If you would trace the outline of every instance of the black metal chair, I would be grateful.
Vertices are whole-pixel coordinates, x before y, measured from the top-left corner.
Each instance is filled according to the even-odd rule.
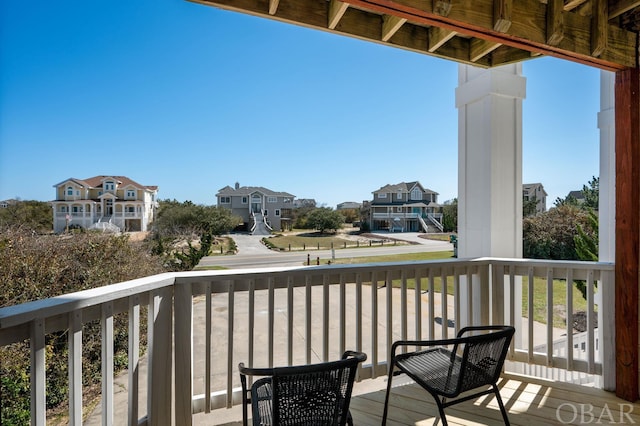
[[[443,408],[488,394],[494,393],[499,405],[505,424],[509,425],[507,414],[496,384],[499,378],[507,352],[515,330],[512,326],[474,326],[461,329],[456,338],[430,341],[397,341],[392,345],[387,388],[382,424],[386,426],[389,398],[393,376],[404,373],[430,393],[436,401],[443,426],[448,425]],[[418,351],[396,354],[399,347],[419,348]],[[469,395],[458,397],[461,393],[478,389],[482,387],[485,389]],[[450,401],[446,398],[457,398]]]
[[[239,368],[243,394],[243,424],[247,426],[248,422],[247,414],[248,404],[252,406],[253,425],[275,425],[279,426],[292,425],[353,425],[349,411],[349,405],[358,364],[366,360],[366,354],[360,352],[346,351],[340,360],[309,365],[269,368],[249,368],[240,363]],[[267,376],[255,381],[249,390],[246,376]]]

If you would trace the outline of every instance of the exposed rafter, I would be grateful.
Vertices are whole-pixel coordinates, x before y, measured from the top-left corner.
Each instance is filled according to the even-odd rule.
[[[640,27],[640,0],[575,0],[571,1],[553,0],[419,0],[193,0],[201,3],[358,38],[483,67],[491,67],[544,55],[554,56],[610,70],[619,70],[635,66],[637,62],[637,32]]]

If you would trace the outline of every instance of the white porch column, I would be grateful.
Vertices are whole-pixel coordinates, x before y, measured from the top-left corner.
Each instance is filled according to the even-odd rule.
[[[486,256],[518,258],[522,256],[522,102],[526,93],[526,80],[522,75],[521,64],[512,64],[487,70],[465,65],[459,65],[459,85],[456,91],[456,106],[458,110],[459,151],[458,178],[458,254],[459,258]],[[488,302],[488,289],[481,289],[474,282],[472,295],[462,295],[462,303],[472,303],[476,307]],[[480,309],[473,309],[473,318],[461,318],[462,324],[478,324],[488,320],[480,317]]]
[[[599,262],[615,262],[615,138],[615,74],[611,72],[601,71],[600,98],[600,111],[598,115],[598,127],[600,131],[600,153],[599,190]],[[594,301],[598,304],[598,329],[608,331],[597,336],[600,341],[598,348],[603,364],[603,379],[602,388],[609,390],[614,390],[616,385],[615,362],[615,302],[614,273],[606,285],[600,285]],[[608,314],[604,315],[605,310]]]

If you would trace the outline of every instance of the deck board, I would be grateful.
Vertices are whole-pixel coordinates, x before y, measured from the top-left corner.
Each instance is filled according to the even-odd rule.
[[[591,387],[556,382],[514,375],[504,375],[499,382],[499,388],[512,425],[533,426],[544,424],[579,424],[583,423],[606,424],[640,424],[640,403],[633,404],[616,397],[614,393]],[[388,422],[388,426],[413,425],[426,425],[441,424],[437,421],[437,407],[430,395],[420,387],[412,383],[396,386],[394,382],[391,396]],[[491,425],[502,424],[502,418],[495,396],[487,395],[445,409],[450,425]],[[385,389],[354,395],[350,408],[356,425],[377,425],[381,424],[385,393]],[[624,413],[620,412],[621,403]]]
[[[519,426],[598,424],[640,424],[640,403],[630,403],[616,397],[614,393],[591,387],[510,374],[505,374],[498,383],[502,397],[512,425]],[[401,377],[394,379],[394,385],[390,399],[390,408],[387,426],[405,426],[409,425],[422,426],[441,424],[437,419],[437,407],[432,398],[425,390]],[[365,380],[355,384],[353,397],[351,403],[351,412],[356,426],[376,426],[381,424],[386,388],[386,378],[382,377],[374,380]],[[500,425],[504,424],[494,395],[486,395],[445,409],[450,426]],[[211,416],[221,417],[213,413],[209,415],[198,415],[194,417],[194,424],[224,424],[228,426],[241,424],[241,414],[235,416],[234,421],[211,423]],[[589,409],[585,413],[585,417],[581,418],[581,404],[591,404],[592,408],[590,412],[593,417],[589,417]],[[625,410],[621,418],[620,403]]]

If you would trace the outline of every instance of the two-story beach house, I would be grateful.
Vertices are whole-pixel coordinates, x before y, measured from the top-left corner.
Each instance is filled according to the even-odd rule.
[[[109,176],[102,175],[84,179],[70,178],[54,185],[56,192],[55,200],[52,200],[54,232],[59,233],[64,231],[70,227],[79,227],[87,229],[99,229],[117,231],[147,231],[154,218],[158,205],[157,200],[158,187],[142,185],[125,176]]]
[[[542,184],[540,183],[531,183],[527,184],[523,184],[523,201],[536,200],[536,208],[535,213],[537,214],[546,212],[546,200],[547,194]]]
[[[388,184],[373,192],[373,201],[364,203],[363,208],[364,219],[370,223],[372,231],[381,230],[387,230],[393,232],[439,232],[443,231],[441,207],[437,202],[438,193],[423,187],[418,181],[412,182],[403,182],[396,184]]]
[[[262,223],[269,230],[277,230],[290,229],[291,223],[294,195],[286,192],[277,192],[263,187],[241,186],[237,182],[234,187],[226,186],[216,194],[217,206],[231,210],[232,214],[241,217],[243,221],[243,227],[249,231],[254,232]]]

